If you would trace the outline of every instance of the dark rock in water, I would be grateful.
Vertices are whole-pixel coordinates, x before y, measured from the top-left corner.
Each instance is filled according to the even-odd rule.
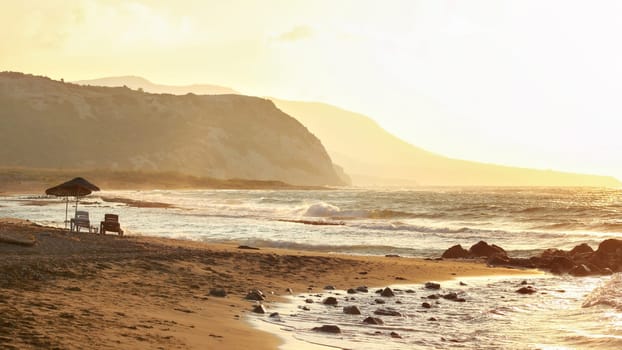
[[[375,316],[376,315],[387,316],[401,316],[403,315],[399,312],[394,310],[388,309],[378,309],[374,311]]]
[[[400,256],[396,254],[386,254],[385,257],[394,258],[399,258]]]
[[[512,264],[511,260],[507,256],[499,254],[496,254],[488,258],[487,263],[488,265],[495,266],[507,266]]]
[[[527,280],[524,280],[519,284],[524,285],[528,285],[529,284]]]
[[[509,258],[509,262],[506,264],[509,266],[515,266],[525,268],[535,268],[539,265],[533,260],[535,259],[533,258],[538,259],[537,257],[534,257],[530,258]]]
[[[328,297],[324,299],[322,303],[325,305],[329,305],[334,306],[338,304],[338,302],[336,298],[334,297]]]
[[[455,299],[452,301],[459,302],[466,302],[466,299],[461,297],[459,297]]]
[[[209,295],[211,296],[218,297],[226,297],[227,295],[227,293],[225,289],[221,288],[212,288],[214,289],[210,289]]]
[[[426,320],[430,321],[438,321],[438,319],[434,317],[431,317]]]
[[[280,316],[281,315],[277,312],[274,312],[270,314],[269,317],[272,318],[279,318]]]
[[[410,294],[414,293],[416,292],[412,289],[408,289],[404,292]]]
[[[381,299],[376,299],[373,301],[377,304],[385,304],[385,300]]]
[[[480,241],[474,245],[470,247],[469,251],[470,255],[477,257],[491,257],[495,255],[507,256],[505,250],[495,245],[490,245],[484,241]]]
[[[382,293],[383,289],[379,289],[374,292],[377,294],[378,294]]]
[[[425,284],[425,288],[428,289],[437,290],[441,287],[439,283],[431,282],[426,282]]]
[[[345,306],[347,307],[343,307],[343,311],[345,314],[354,315],[360,315],[361,313],[360,309],[356,306]]]
[[[397,333],[393,331],[390,334],[391,337],[394,338],[401,338],[399,339],[403,338]]]
[[[341,331],[339,327],[335,325],[324,325],[320,327],[315,327],[311,330],[318,332],[330,333],[337,334],[341,333]]]
[[[310,311],[310,308],[308,306],[304,306],[303,305],[302,310],[309,311]]]
[[[569,253],[570,256],[574,258],[579,255],[581,255],[587,253],[594,253],[594,251],[591,246],[590,246],[586,243],[582,243],[582,244],[575,246]]]
[[[398,304],[402,304],[402,301],[400,300],[396,300],[395,303]]]
[[[395,295],[391,288],[387,287],[381,292],[381,296],[386,297],[394,297]]]
[[[264,306],[260,304],[261,305],[255,305],[253,308],[252,312],[261,314],[265,314],[267,312]]]
[[[614,272],[618,272],[622,271],[622,240],[616,239],[607,239],[600,243],[598,249],[594,252],[590,258],[590,262],[596,266],[601,269],[608,268]]]
[[[460,286],[467,286],[467,284],[461,281],[459,283]]]
[[[250,300],[261,301],[265,300],[265,298],[264,293],[257,289],[251,291],[246,295],[245,299]]]
[[[309,298],[308,298],[304,300],[306,301],[304,302],[309,303],[314,303],[314,300]]]
[[[323,288],[325,290],[334,290],[336,289],[335,286],[331,285],[328,285]]]
[[[368,317],[363,320],[363,323],[368,324],[379,325],[383,325],[384,323],[382,319],[373,317]]]
[[[525,286],[527,287],[522,287],[517,290],[516,292],[520,294],[532,294],[537,292],[537,290],[531,286]]]
[[[355,289],[351,288],[347,290],[347,293],[350,294],[356,294],[357,292]]]
[[[358,292],[367,293],[368,291],[368,287],[364,286],[360,286],[356,288],[357,293]]]
[[[436,294],[432,294],[427,296],[428,299],[432,299],[435,300],[440,298],[440,295]]]
[[[420,305],[424,308],[427,308],[428,309],[432,307],[430,303],[426,302],[424,302]]]
[[[457,293],[453,292],[451,292],[441,296],[444,297],[442,298],[449,300],[454,300],[458,299],[458,297]]]
[[[580,264],[572,268],[569,272],[570,275],[577,277],[589,276],[589,275],[593,274],[593,272],[589,267],[584,264]]]
[[[550,271],[555,274],[561,274],[565,273],[569,271],[576,265],[573,261],[566,257],[562,256],[556,256],[551,259],[549,267]]]
[[[441,257],[444,258],[451,259],[468,258],[469,256],[469,252],[460,245],[454,245],[446,250],[442,255]]]
[[[595,253],[599,255],[617,255],[618,257],[622,256],[622,240],[618,239],[607,239],[600,243],[598,248]]]
[[[554,248],[550,248],[548,249],[547,249],[541,253],[540,258],[545,259],[551,259],[554,257],[568,257],[568,253],[562,250]]]

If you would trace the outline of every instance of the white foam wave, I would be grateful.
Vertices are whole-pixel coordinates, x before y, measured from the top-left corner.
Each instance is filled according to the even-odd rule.
[[[622,274],[616,272],[608,281],[594,289],[585,299],[582,305],[584,307],[590,307],[598,305],[604,305],[612,307],[622,312]]]
[[[338,207],[324,202],[320,202],[309,206],[304,212],[303,216],[316,217],[330,217],[339,216],[341,213],[341,209]]]
[[[365,223],[351,226],[356,227],[363,229],[377,230],[398,231],[405,231],[425,233],[464,233],[474,231],[470,228],[466,227],[457,228],[441,227],[434,227],[417,225],[413,225],[394,222],[396,223],[382,223],[378,224],[374,223]]]

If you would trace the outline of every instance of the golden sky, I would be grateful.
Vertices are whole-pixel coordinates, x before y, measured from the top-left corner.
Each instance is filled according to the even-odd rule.
[[[173,84],[207,83],[227,86],[247,94],[326,102],[371,116],[388,130],[411,143],[448,156],[502,164],[622,176],[622,48],[619,37],[622,30],[622,1],[516,1],[312,0],[216,0],[3,0],[0,13],[3,33],[0,37],[0,69],[46,75],[56,79],[74,80],[123,75],[139,75],[158,83]]]

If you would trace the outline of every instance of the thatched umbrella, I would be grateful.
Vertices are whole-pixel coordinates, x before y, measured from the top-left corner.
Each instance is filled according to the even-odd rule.
[[[48,195],[54,195],[60,197],[65,197],[66,201],[66,208],[65,227],[67,223],[67,217],[68,205],[69,197],[76,197],[76,207],[75,209],[77,213],[79,197],[85,196],[89,194],[93,191],[97,191],[101,190],[98,187],[81,177],[76,177],[76,178],[51,188],[48,189],[44,192]]]

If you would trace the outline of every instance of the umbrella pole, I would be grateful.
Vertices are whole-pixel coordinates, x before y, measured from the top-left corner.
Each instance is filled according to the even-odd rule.
[[[65,229],[67,228],[67,224],[68,208],[68,197],[64,197],[66,198],[66,212],[64,224],[65,224]]]

